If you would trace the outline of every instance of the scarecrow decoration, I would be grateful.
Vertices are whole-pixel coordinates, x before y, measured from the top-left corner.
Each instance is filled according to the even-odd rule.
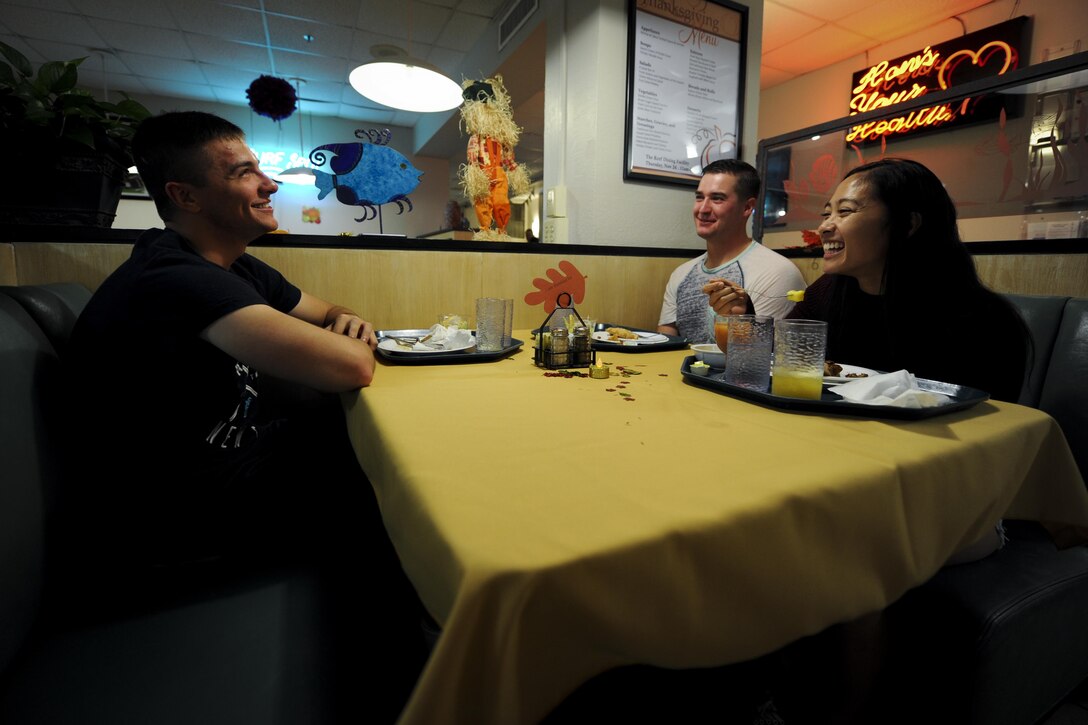
[[[484,80],[467,80],[462,83],[464,102],[461,107],[461,118],[464,128],[471,134],[467,148],[467,163],[461,166],[459,176],[465,195],[473,202],[479,223],[479,230],[475,235],[476,239],[507,240],[506,228],[510,218],[510,192],[516,195],[528,192],[531,183],[526,168],[514,161],[514,152],[521,130],[513,120],[510,98],[504,86],[501,74]]]

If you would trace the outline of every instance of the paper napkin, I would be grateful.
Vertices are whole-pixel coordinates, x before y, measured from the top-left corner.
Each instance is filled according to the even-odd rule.
[[[943,394],[922,390],[918,387],[915,376],[906,370],[900,370],[895,372],[861,378],[842,384],[828,387],[828,390],[835,393],[852,402],[875,405],[882,405],[909,408],[919,408],[934,407],[950,403],[952,399]]]

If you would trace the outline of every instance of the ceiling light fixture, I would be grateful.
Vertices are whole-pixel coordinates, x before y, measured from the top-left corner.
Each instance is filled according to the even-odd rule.
[[[390,45],[376,45],[370,49],[375,60],[356,67],[349,75],[349,83],[360,94],[383,105],[402,110],[416,112],[436,112],[450,110],[460,105],[462,101],[460,86],[434,66],[422,60],[411,56],[412,18],[412,3],[408,3],[408,52]]]

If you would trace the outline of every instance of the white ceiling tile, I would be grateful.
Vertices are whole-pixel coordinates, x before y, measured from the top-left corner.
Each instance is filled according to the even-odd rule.
[[[434,45],[468,53],[481,40],[481,36],[488,26],[488,20],[481,17],[460,12],[455,12]],[[484,39],[484,42],[497,42],[497,38]]]
[[[360,10],[360,6],[367,3],[361,3],[357,0],[321,0],[317,2],[300,3],[296,0],[264,0],[264,7],[268,13],[297,18],[306,18],[316,22],[348,28],[353,27]]]
[[[184,34],[179,30],[162,29],[108,20],[92,18],[88,22],[111,48],[119,50],[158,56],[168,58],[193,59],[193,54],[186,42]]]
[[[116,54],[111,51],[102,51],[88,54],[86,58],[79,67],[79,76],[83,76],[85,72],[102,72],[109,74],[139,75],[139,73],[134,73],[130,67]]]
[[[497,14],[506,4],[508,0],[462,0],[456,5],[457,11],[477,15],[489,19],[493,19]]]
[[[228,65],[240,70],[250,70],[262,73],[267,73],[271,71],[269,54],[266,48],[255,45],[196,35],[188,35],[186,39],[195,57],[207,62],[214,60],[214,65]]]
[[[412,16],[411,39],[412,43],[434,44],[450,22],[455,13],[449,9],[435,6],[425,14],[413,12]]]
[[[272,46],[313,54],[343,58],[350,56],[353,35],[350,29],[289,18],[270,16],[268,26],[270,39]],[[308,34],[315,38],[310,43],[303,37]]]
[[[359,124],[359,128],[367,128],[375,126],[383,126],[392,125],[393,114],[392,110],[366,107],[351,103],[341,103],[341,117],[355,121]]]
[[[391,44],[403,49],[406,45],[403,39],[396,38],[362,30],[353,30],[352,41],[348,58],[357,63],[367,62],[374,59],[370,49],[375,45],[382,44]]]
[[[344,89],[344,85],[347,83],[346,78],[334,81],[309,81],[301,85],[301,94],[304,98],[327,103],[339,103]]]
[[[860,34],[886,41],[893,40],[949,18],[957,14],[987,3],[990,0],[910,0],[911,13],[903,13],[903,0],[876,0],[859,9],[854,13],[840,20],[839,25]]]
[[[135,74],[143,77],[194,84],[206,83],[207,79],[202,71],[199,63],[177,59],[168,59],[134,53],[120,52],[117,57]]]
[[[177,28],[173,14],[164,0],[142,0],[135,2],[128,0],[68,0],[80,14],[90,17],[122,21],[140,25],[163,28]]]
[[[121,93],[132,94],[140,94],[148,92],[146,86],[139,77],[128,74],[104,74],[100,71],[92,71],[88,72],[81,70],[80,75],[80,87],[90,89],[100,97],[105,97],[103,90],[108,90],[109,100],[115,102],[121,101],[124,97]]]
[[[186,5],[175,9],[176,22],[181,29],[191,33],[248,42],[265,42],[264,27],[258,12],[209,0],[187,0]]]
[[[402,38],[407,37],[408,17],[408,3],[403,0],[367,0],[360,4],[353,28],[376,34]]]
[[[268,69],[257,71],[216,64],[201,63],[201,70],[211,86],[233,89],[244,98],[245,89],[260,75],[269,73]]]
[[[433,46],[430,50],[425,60],[434,65],[447,74],[452,74],[458,71],[466,57],[466,53],[437,46]],[[453,79],[459,81],[459,77]]]
[[[37,56],[51,61],[60,60],[65,61],[80,58],[88,58],[83,62],[88,64],[90,70],[95,70],[95,58],[101,55],[83,46],[78,46],[45,40],[38,40],[30,39],[25,43],[34,50]],[[101,61],[99,60],[97,69],[101,70]]]
[[[226,88],[212,85],[211,89],[215,96],[218,102],[233,105],[239,105],[246,102],[246,98],[245,93],[236,86]]]
[[[767,89],[797,77],[798,74],[770,67],[765,64],[761,67],[760,78],[760,89]]]
[[[25,56],[35,68],[41,64],[52,58],[43,54],[41,51],[19,37],[5,34],[0,34],[0,39],[17,50]]]
[[[765,7],[765,14],[769,5],[779,5],[815,18],[828,22],[834,22],[853,15],[873,4],[873,0],[835,0],[831,3],[827,0],[767,0]],[[987,2],[991,0],[983,0]]]
[[[31,7],[46,10],[50,10],[67,13],[76,13],[75,9],[69,1],[65,0],[9,0],[3,3],[5,6],[24,7]]]
[[[350,70],[348,60],[341,58],[330,58],[275,51],[276,72],[282,77],[286,78],[299,77],[309,81],[332,81],[342,79],[345,83]]]
[[[169,97],[215,102],[217,98],[209,85],[203,84],[195,84],[160,80],[156,84],[155,91],[156,95],[162,94]]]
[[[948,20],[939,24],[929,27],[922,31],[910,34],[881,45],[874,50],[878,52],[870,54],[871,61],[875,64],[881,60],[890,59],[914,53],[923,49],[928,45],[936,45],[956,38],[962,35],[962,27],[956,20]]]
[[[84,47],[101,47],[104,43],[103,38],[90,23],[77,15],[21,6],[4,7],[4,23],[16,34],[26,38],[47,40]]]
[[[772,2],[767,2],[764,7],[764,25],[762,41],[762,51],[764,55],[810,33],[826,22]]]
[[[870,39],[831,25],[826,25],[803,37],[764,55],[764,62],[772,67],[799,74],[827,66],[863,51],[873,43]]]

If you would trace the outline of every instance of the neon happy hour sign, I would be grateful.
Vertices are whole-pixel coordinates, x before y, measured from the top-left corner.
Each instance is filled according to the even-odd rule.
[[[849,114],[853,115],[888,107],[979,78],[1003,75],[1017,67],[1020,55],[1027,51],[1027,18],[1022,17],[889,61],[882,61],[853,75]],[[846,143],[861,144],[878,141],[885,137],[985,120],[997,116],[1003,104],[1000,99],[983,96],[956,102],[923,107],[903,115],[864,123],[848,129]]]

